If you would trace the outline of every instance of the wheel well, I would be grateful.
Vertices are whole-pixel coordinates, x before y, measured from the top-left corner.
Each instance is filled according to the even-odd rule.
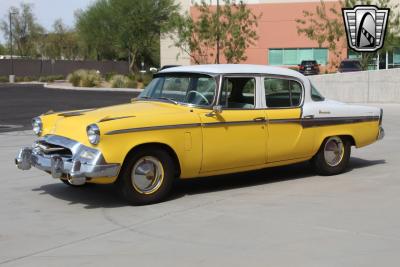
[[[180,163],[178,158],[174,150],[169,146],[165,144],[161,143],[146,143],[134,147],[129,151],[125,157],[123,165],[125,165],[126,160],[133,154],[140,150],[149,149],[161,149],[165,151],[170,155],[173,160],[176,167],[176,177],[179,177],[181,173]]]
[[[340,137],[349,141],[351,145],[351,146],[355,146],[356,144],[354,139],[353,136],[349,135],[340,135]]]

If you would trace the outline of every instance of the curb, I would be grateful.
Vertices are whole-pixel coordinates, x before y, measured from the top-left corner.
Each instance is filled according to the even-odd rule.
[[[52,89],[67,90],[86,91],[90,91],[109,92],[135,92],[139,93],[143,91],[143,89],[122,88],[100,88],[92,87],[94,88],[82,87],[77,87],[60,85],[52,84],[45,83],[44,86],[45,88]]]

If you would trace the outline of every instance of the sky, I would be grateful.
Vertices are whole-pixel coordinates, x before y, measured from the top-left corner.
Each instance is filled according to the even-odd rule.
[[[74,14],[75,10],[80,9],[84,9],[96,0],[0,0],[0,20],[8,19],[8,11],[11,6],[19,6],[21,2],[29,3],[33,3],[33,11],[37,19],[37,22],[42,25],[45,29],[50,30],[55,20],[61,18],[66,25],[70,26],[74,26]],[[4,43],[4,37],[2,31],[0,34],[0,43]]]

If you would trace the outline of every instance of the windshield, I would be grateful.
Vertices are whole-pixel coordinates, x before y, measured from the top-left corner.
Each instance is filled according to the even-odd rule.
[[[181,104],[191,104],[201,106],[210,106],[213,102],[217,86],[215,78],[207,75],[199,74],[171,74],[173,73],[155,77],[151,82],[138,97],[140,99],[165,100]]]

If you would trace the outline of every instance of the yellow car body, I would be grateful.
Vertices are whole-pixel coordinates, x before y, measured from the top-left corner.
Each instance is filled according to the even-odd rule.
[[[358,148],[370,144],[383,137],[382,120],[382,111],[378,108],[344,104],[324,99],[313,100],[313,87],[307,78],[296,72],[285,69],[262,66],[242,65],[210,65],[208,66],[192,66],[167,69],[158,75],[167,75],[171,73],[211,73],[216,80],[221,91],[221,82],[226,77],[249,77],[253,79],[257,103],[251,108],[232,109],[219,107],[217,101],[208,107],[200,107],[195,105],[179,104],[168,101],[137,98],[130,103],[97,109],[45,114],[40,116],[42,127],[39,140],[51,137],[62,137],[100,152],[106,163],[118,166],[112,176],[85,177],[85,182],[106,184],[115,182],[118,178],[119,172],[129,154],[141,147],[149,145],[156,146],[166,150],[176,162],[176,175],[182,179],[233,173],[284,165],[309,160],[315,156],[326,138],[333,136],[340,136],[348,139],[350,143]],[[291,107],[268,107],[264,98],[268,76],[296,81],[301,87],[299,104]],[[99,144],[93,144],[88,141],[87,126],[96,123],[100,133]],[[20,154],[16,164],[21,164],[24,155]]]

